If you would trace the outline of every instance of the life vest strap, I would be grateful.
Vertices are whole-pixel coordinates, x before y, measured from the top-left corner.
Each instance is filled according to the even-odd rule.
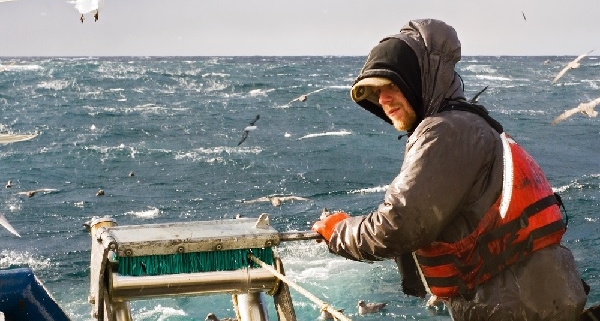
[[[497,239],[504,237],[508,234],[516,231],[527,226],[529,217],[539,212],[548,207],[559,203],[555,195],[551,194],[533,203],[525,208],[517,220],[515,219],[492,230],[480,236],[479,241],[480,243],[485,244]]]
[[[513,244],[508,243],[504,251],[492,256],[487,246],[481,246],[479,253],[482,257],[483,261],[483,265],[478,273],[477,280],[488,274],[487,279],[499,273],[504,267],[521,261],[527,257],[532,252],[553,244],[557,244],[560,240],[565,230],[565,223],[561,220],[556,221],[531,231],[527,239]],[[553,235],[557,232],[556,238],[545,238],[543,244],[534,244],[536,240],[541,239],[545,236]],[[557,233],[563,231],[563,233]]]

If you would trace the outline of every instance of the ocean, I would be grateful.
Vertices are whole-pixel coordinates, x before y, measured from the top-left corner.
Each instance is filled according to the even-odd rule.
[[[383,198],[386,187],[400,170],[406,139],[397,140],[399,132],[351,102],[349,90],[366,57],[311,56],[305,57],[0,57],[0,133],[39,133],[33,140],[0,145],[0,181],[12,181],[12,188],[0,188],[0,211],[23,237],[19,238],[0,228],[0,269],[29,266],[72,320],[90,320],[89,286],[91,237],[82,224],[95,216],[111,216],[120,226],[129,225],[216,220],[237,216],[256,217],[266,212],[277,231],[308,230],[324,208],[360,215],[375,210]],[[539,163],[554,188],[563,198],[570,221],[562,243],[572,250],[582,277],[592,286],[587,306],[600,304],[600,119],[577,114],[553,126],[550,122],[563,111],[600,97],[600,59],[586,56],[580,68],[568,71],[554,86],[550,81],[573,57],[487,57],[468,56],[458,64],[458,71],[464,80],[467,98],[489,85],[478,100]],[[329,253],[324,245],[313,241],[286,242],[278,247],[288,278],[354,319],[383,320],[397,319],[450,320],[447,312],[426,310],[424,301],[401,294],[398,270],[390,260],[369,264],[350,261]],[[133,320],[203,320],[210,311],[221,317],[234,317],[230,295],[219,295],[132,301]],[[299,320],[317,320],[320,307],[291,288],[294,305]],[[358,317],[356,303],[360,300],[389,303],[386,309],[378,314]],[[271,195],[299,196],[309,200],[288,201],[276,207],[267,202],[243,202]],[[238,146],[243,130],[258,115],[257,128]],[[276,319],[271,297],[265,296],[271,320]],[[30,198],[18,192],[49,188]],[[304,102],[297,98],[308,93]],[[102,188],[104,196],[95,195]]]

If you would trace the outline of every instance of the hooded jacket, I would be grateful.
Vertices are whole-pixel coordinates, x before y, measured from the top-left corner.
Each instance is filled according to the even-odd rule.
[[[355,83],[366,77],[385,77],[393,81],[403,92],[414,91],[416,98],[406,95],[418,115],[416,127],[410,131],[400,172],[392,182],[377,210],[367,215],[350,217],[337,225],[328,245],[331,252],[357,261],[369,261],[393,258],[399,264],[404,292],[411,295],[424,296],[424,289],[416,273],[412,253],[434,242],[454,243],[469,235],[502,193],[503,169],[503,149],[497,125],[476,113],[460,110],[440,111],[450,103],[466,103],[460,78],[454,69],[461,57],[460,44],[454,29],[441,21],[432,19],[412,20],[397,34],[383,39],[371,52]],[[556,244],[534,252],[526,259],[510,266],[478,287],[472,298],[453,297],[446,303],[454,320],[576,320],[584,308],[586,297],[573,256],[566,247]],[[377,100],[367,92],[352,95],[360,106],[388,122]],[[414,53],[416,59],[393,59],[394,55],[380,53],[391,48],[407,48],[393,44],[402,40]],[[417,62],[420,84],[415,82],[415,72],[405,68],[404,63]]]

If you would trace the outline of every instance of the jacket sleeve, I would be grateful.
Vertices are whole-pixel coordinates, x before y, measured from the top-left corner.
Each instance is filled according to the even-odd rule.
[[[469,115],[471,121],[448,121],[442,116],[425,118],[410,138],[399,175],[394,179],[386,193],[384,201],[375,212],[364,216],[351,217],[338,224],[329,243],[330,251],[350,259],[364,261],[396,257],[415,250],[436,240],[440,234],[462,210],[463,206],[482,192],[473,189],[476,181],[487,175],[494,159],[495,144],[490,142],[496,141],[489,126],[473,126],[472,121],[474,115]]]

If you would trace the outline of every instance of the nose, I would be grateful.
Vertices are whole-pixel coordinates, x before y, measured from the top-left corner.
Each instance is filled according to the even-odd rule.
[[[391,96],[392,91],[388,88],[381,88],[379,91],[379,104],[383,105],[390,102],[392,99],[392,94]]]

